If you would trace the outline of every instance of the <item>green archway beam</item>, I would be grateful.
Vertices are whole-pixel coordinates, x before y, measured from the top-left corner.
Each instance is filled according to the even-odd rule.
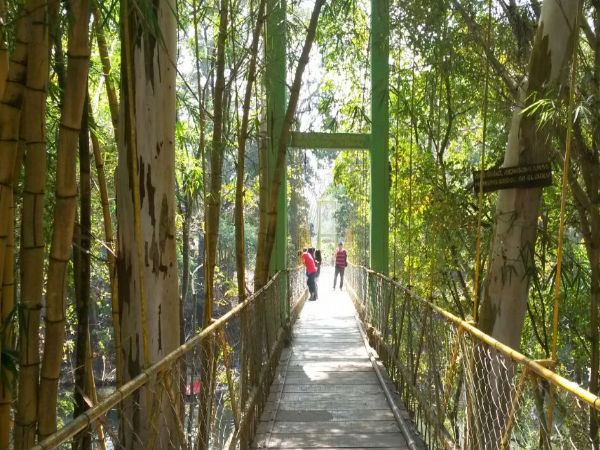
[[[305,149],[349,150],[370,150],[371,146],[371,134],[339,133],[309,132],[292,132],[289,146],[290,148]]]

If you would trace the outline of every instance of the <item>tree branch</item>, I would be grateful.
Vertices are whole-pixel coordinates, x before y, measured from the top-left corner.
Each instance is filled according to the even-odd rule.
[[[459,0],[451,0],[456,10],[460,13],[468,28],[469,32],[472,36],[482,48],[488,61],[494,70],[501,78],[504,82],[514,98],[517,98],[518,88],[518,84],[496,57],[485,41],[481,34],[479,25],[475,22],[468,11],[460,4]]]

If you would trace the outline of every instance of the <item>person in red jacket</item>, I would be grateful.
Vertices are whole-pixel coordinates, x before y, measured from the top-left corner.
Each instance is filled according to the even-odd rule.
[[[335,291],[338,274],[340,275],[340,290],[342,290],[343,286],[344,275],[345,267],[347,267],[347,252],[343,247],[343,243],[339,241],[338,248],[335,254],[335,263],[334,284],[333,288]]]
[[[307,283],[310,295],[309,300],[312,301],[317,299],[317,296],[315,284],[315,280],[317,269],[314,259],[305,247],[300,255],[304,263],[306,270],[307,279]]]

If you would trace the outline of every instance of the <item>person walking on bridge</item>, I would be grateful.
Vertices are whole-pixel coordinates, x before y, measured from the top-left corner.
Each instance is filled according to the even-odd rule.
[[[309,248],[308,249],[308,253],[312,256],[314,263],[315,261],[315,266],[317,270],[315,274],[315,275],[314,288],[315,286],[314,295],[315,299],[319,298],[318,297],[318,281],[320,274],[320,260],[321,259],[317,258],[316,249],[313,247]]]
[[[304,263],[306,270],[307,279],[307,283],[310,295],[309,300],[312,301],[317,300],[317,294],[316,290],[315,279],[317,272],[317,268],[314,260],[307,248],[304,248],[300,255]]]
[[[347,252],[343,247],[343,243],[339,241],[338,248],[335,254],[335,264],[334,283],[333,288],[335,291],[338,274],[340,275],[340,291],[343,287],[344,273],[345,269],[347,266]]]

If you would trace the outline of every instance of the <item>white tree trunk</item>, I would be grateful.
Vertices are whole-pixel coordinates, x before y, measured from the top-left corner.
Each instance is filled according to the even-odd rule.
[[[117,170],[117,209],[119,254],[118,267],[123,373],[124,382],[138,375],[145,368],[144,333],[147,337],[149,365],[156,362],[178,346],[180,322],[175,233],[175,79],[176,40],[175,5],[173,0],[155,0],[153,4],[159,31],[149,29],[147,22],[138,23],[135,8],[129,3],[129,35],[123,37],[123,60],[119,141],[119,162]],[[151,382],[151,396],[144,390],[139,391],[124,405],[122,437],[125,448],[178,448],[178,436],[173,414],[174,409],[164,389],[162,399],[147,406],[147,398],[152,399],[162,388]],[[139,179],[139,215],[141,235],[136,233],[136,202],[133,195]],[[166,376],[172,376],[174,389],[179,386],[177,368]],[[149,409],[161,404],[155,423],[151,423],[153,414]],[[145,301],[146,323],[142,322],[141,303]],[[142,261],[138,257],[138,245],[142,247]],[[151,429],[155,426],[157,431],[155,441]],[[131,65],[127,68],[129,52]]]
[[[506,344],[518,349],[528,299],[529,277],[533,262],[533,252],[537,231],[537,221],[542,190],[538,188],[524,189],[506,189],[499,192],[497,204],[497,219],[488,274],[485,279],[479,324],[479,328]],[[574,37],[573,28],[578,7],[578,0],[546,0],[543,5],[530,63],[528,80],[521,92],[521,104],[531,104],[533,95],[539,98],[550,95],[555,95],[569,71],[569,62],[572,55]],[[538,117],[521,113],[521,107],[517,107],[514,113],[504,163],[505,167],[548,161],[550,153],[548,134],[544,127],[538,127]]]

